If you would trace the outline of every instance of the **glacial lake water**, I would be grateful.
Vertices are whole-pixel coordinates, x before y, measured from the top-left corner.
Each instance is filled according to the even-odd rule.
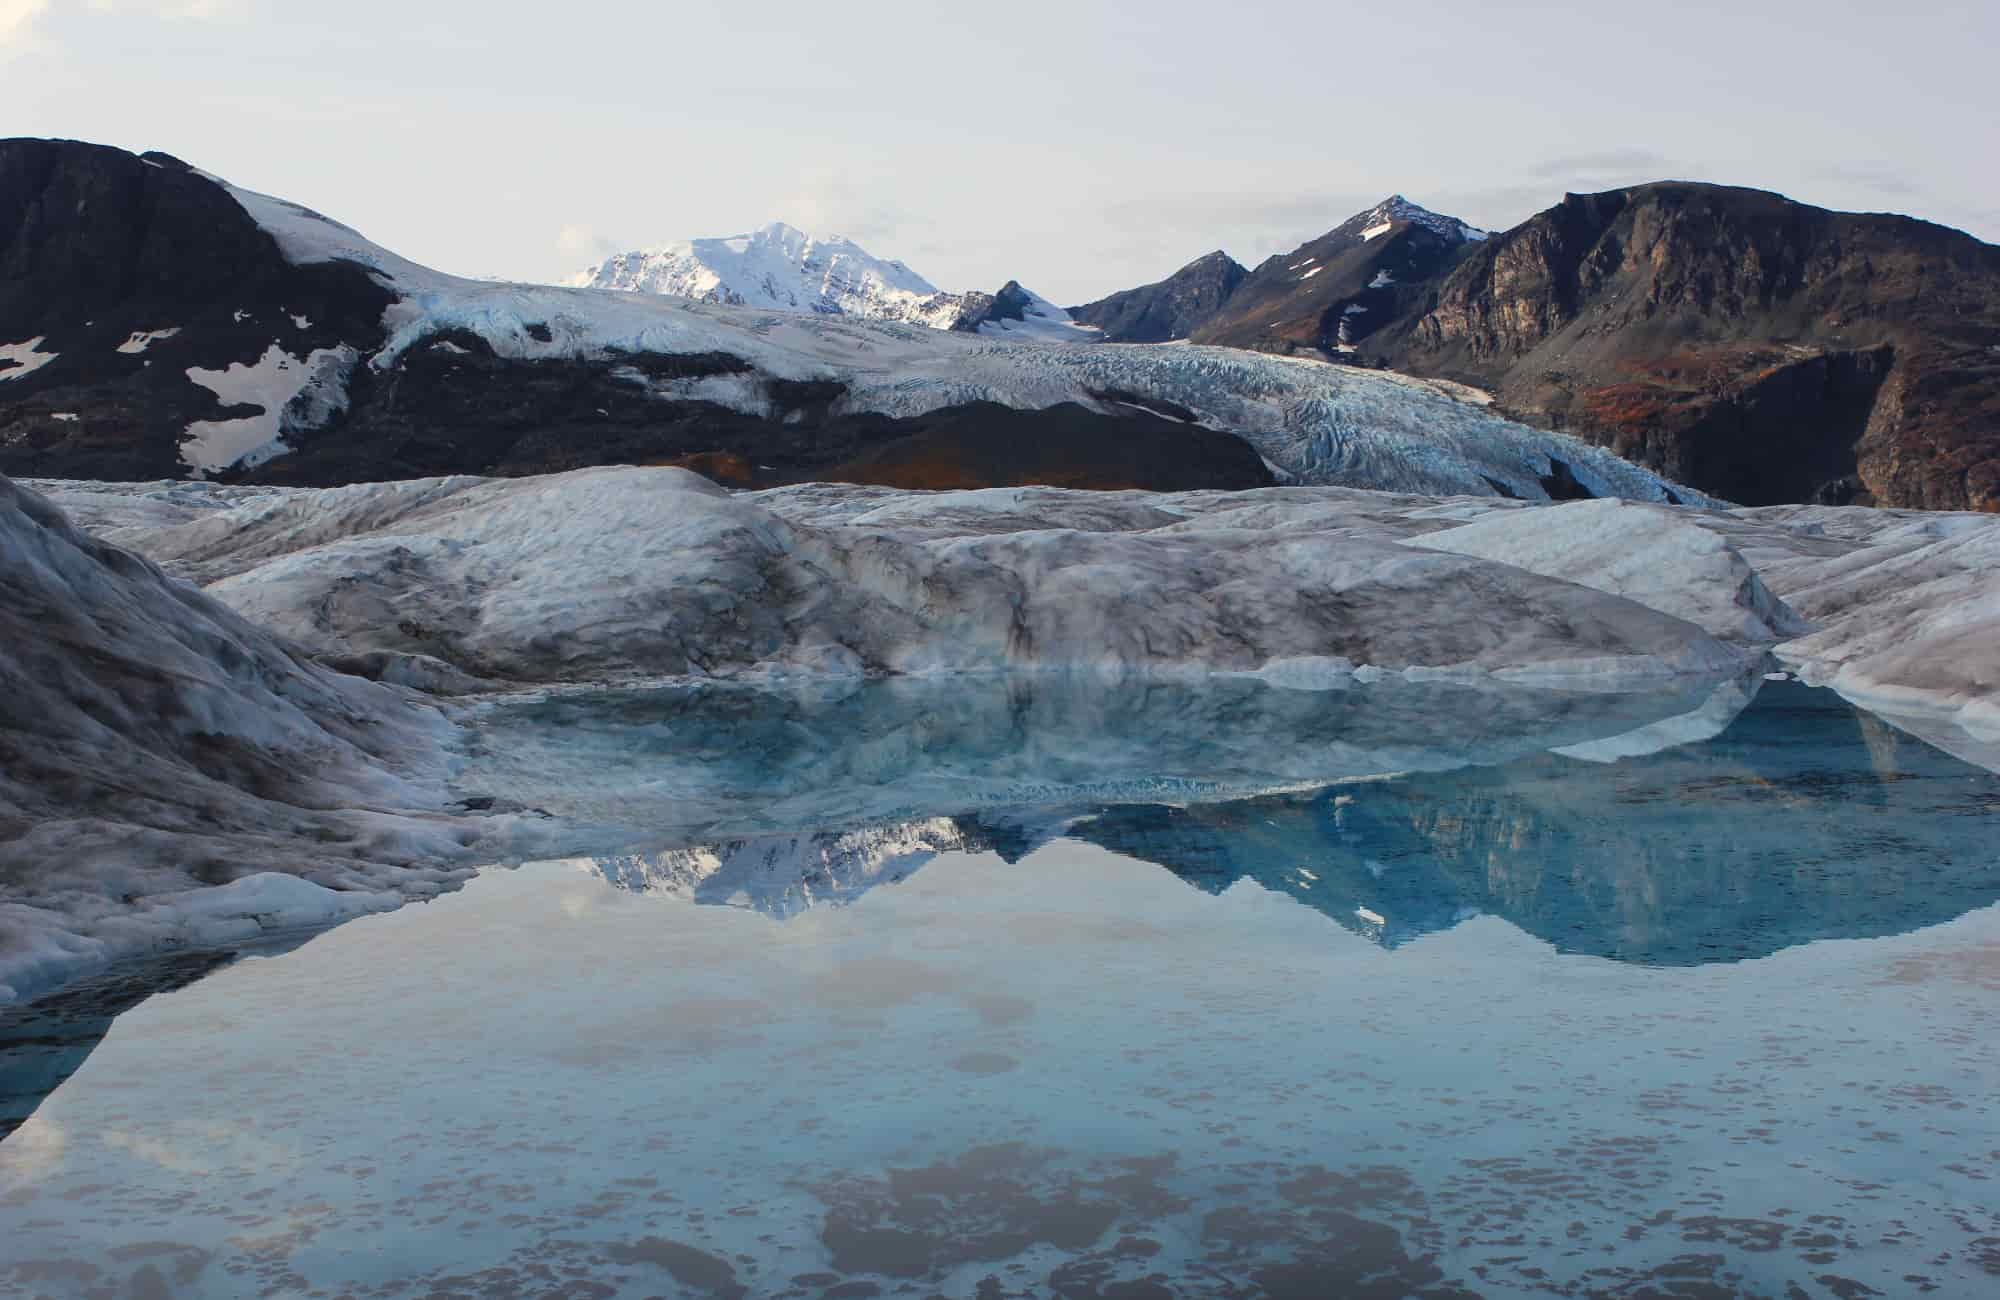
[[[1417,692],[1222,690],[1102,698],[969,687],[792,698],[674,694],[547,699],[495,713],[478,777],[504,801],[568,770],[562,814],[602,828],[591,855],[485,872],[460,893],[241,954],[189,953],[100,976],[0,1020],[0,1296],[1383,1297],[1993,1296],[2000,1281],[2000,781],[1818,690],[1755,684],[1652,702]]]

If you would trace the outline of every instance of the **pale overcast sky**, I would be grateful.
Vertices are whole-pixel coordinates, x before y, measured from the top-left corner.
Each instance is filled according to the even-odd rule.
[[[994,5],[816,0],[587,0],[519,5],[480,0],[0,0],[0,135],[62,136],[174,154],[243,185],[310,204],[413,259],[462,274],[554,279],[611,250],[745,230],[774,219],[852,238],[951,289],[994,288],[1010,276],[1065,304],[1158,278],[1217,246],[1249,264],[1302,242],[1393,191],[1485,227],[1507,227],[1572,191],[1672,176],[1760,186],[1831,207],[1909,212],[2000,241],[2000,4],[1747,0],[1660,5],[1379,0],[1375,3],[1020,0]]]

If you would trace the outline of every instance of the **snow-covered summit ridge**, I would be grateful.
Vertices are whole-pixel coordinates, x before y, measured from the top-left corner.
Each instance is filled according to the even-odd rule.
[[[1395,193],[1368,211],[1350,219],[1345,225],[1360,227],[1363,240],[1368,240],[1387,232],[1396,222],[1405,222],[1423,227],[1448,239],[1461,243],[1482,241],[1489,237],[1490,232],[1476,228],[1457,218],[1433,212]]]
[[[700,238],[617,254],[567,280],[571,286],[679,296],[712,303],[894,320],[946,329],[958,323],[967,308],[966,295],[946,294],[902,262],[875,257],[853,241],[836,236],[818,237],[780,221],[752,232],[724,238]]]

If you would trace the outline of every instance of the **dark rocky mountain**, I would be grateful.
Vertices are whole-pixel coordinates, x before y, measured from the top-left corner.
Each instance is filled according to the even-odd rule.
[[[1578,435],[1673,479],[1748,505],[1813,501],[2000,511],[2000,248],[1949,228],[1898,215],[1834,213],[1765,192],[1689,182],[1662,182],[1591,195],[1571,195],[1516,228],[1487,238],[1396,198],[1255,271],[1188,334],[1196,342],[1310,355],[1459,381],[1492,390],[1505,416]]]
[[[1434,301],[1383,332],[1370,351],[1397,368],[1493,388],[1507,413],[1579,434],[1684,482],[1750,504],[1818,499],[1946,509],[2000,510],[2000,248],[1954,230],[1908,217],[1830,212],[1755,190],[1672,182],[1575,196],[1475,248],[1436,288]]]
[[[1076,321],[1099,328],[1109,341],[1152,343],[1182,340],[1215,315],[1251,273],[1219,249],[1188,264],[1163,281],[1114,294],[1091,303],[1068,309]]]
[[[261,356],[276,335],[298,354],[382,336],[381,315],[393,297],[357,266],[337,262],[298,267],[287,262],[275,243],[221,187],[165,154],[135,156],[117,149],[66,141],[0,140],[0,473],[67,473],[100,478],[156,478],[183,473],[178,443],[191,422],[230,415],[215,393],[188,378],[189,367],[217,370]]]
[[[1280,352],[1302,351],[1344,354],[1428,300],[1430,287],[1449,273],[1484,236],[1458,219],[1430,212],[1396,195],[1291,252],[1262,262],[1213,314],[1189,333],[1193,342]]]
[[[956,448],[979,448],[952,477],[965,486],[1050,482],[1118,488],[1241,487],[1271,482],[1269,471],[1241,438],[1120,404],[1070,405],[1049,416],[976,400],[909,418],[842,410],[847,381],[758,375],[742,356],[689,349],[522,356],[552,342],[551,323],[527,323],[528,344],[503,354],[490,331],[443,330],[382,360],[395,343],[384,314],[413,291],[409,276],[450,281],[403,262],[321,215],[275,200],[269,206],[338,250],[333,256],[291,256],[234,191],[176,159],[71,141],[0,140],[0,475],[139,480],[188,476],[190,441],[208,424],[232,430],[264,417],[285,454],[232,447],[210,476],[316,486],[451,473],[530,474],[606,463],[686,463],[750,485],[867,475],[893,462],[899,483]],[[994,297],[990,315],[1016,323],[1051,308],[1013,284]],[[759,399],[729,403],[728,384],[755,381]],[[625,294],[580,300],[613,304]]]
[[[1122,292],[1070,311],[1077,320],[1100,327],[1110,342],[1160,342],[1183,338],[1199,343],[1285,353],[1355,354],[1357,343],[1430,302],[1430,292],[1484,234],[1456,218],[1433,213],[1396,194],[1287,254],[1269,258],[1249,272],[1219,251],[1188,265],[1163,282]]]

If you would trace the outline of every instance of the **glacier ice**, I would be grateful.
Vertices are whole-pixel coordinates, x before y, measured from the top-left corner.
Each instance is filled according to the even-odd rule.
[[[1511,567],[1372,537],[1313,489],[1280,489],[1268,506],[1298,518],[1298,528],[1247,528],[1232,513],[1261,496],[1112,494],[1034,489],[903,495],[820,485],[735,496],[684,470],[609,468],[520,480],[432,480],[332,490],[277,490],[142,537],[126,528],[119,539],[171,565],[260,624],[325,654],[426,654],[476,676],[527,682],[617,681],[670,675],[727,676],[836,663],[871,672],[1088,671],[1113,678],[1258,670],[1278,658],[1339,656],[1377,669],[1583,680],[1734,672],[1741,654],[1680,619],[1615,596]]]
[[[43,497],[0,480],[0,757],[0,1000],[124,951],[215,936],[224,919],[263,916],[287,924],[337,911],[385,888],[431,893],[463,875],[458,828],[438,816],[451,726],[436,708],[408,692],[325,670],[218,602],[134,555],[78,533]],[[287,885],[243,881],[272,862],[334,899]]]
[[[953,333],[895,321],[598,289],[473,281],[436,272],[374,245],[351,229],[298,205],[232,187],[230,191],[295,264],[345,260],[367,267],[399,295],[383,317],[390,338],[367,364],[391,370],[405,353],[446,331],[469,330],[505,357],[520,359],[614,359],[631,353],[726,354],[746,361],[756,373],[742,382],[701,392],[700,397],[756,415],[771,408],[768,380],[834,380],[847,387],[837,411],[911,417],[978,400],[1035,410],[1071,401],[1116,412],[1116,395],[1191,409],[1204,424],[1242,436],[1290,482],[1546,500],[1545,480],[1565,469],[1593,495],[1714,504],[1711,499],[1574,438],[1513,423],[1466,399],[1457,387],[1318,361],[1191,345],[1077,345],[1065,312],[1030,293],[1022,321],[997,322],[984,334]]]

